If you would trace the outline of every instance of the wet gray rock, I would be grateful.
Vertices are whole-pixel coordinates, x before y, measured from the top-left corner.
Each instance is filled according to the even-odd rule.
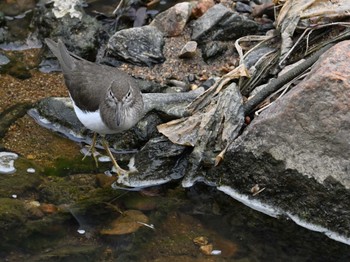
[[[219,5],[215,5],[209,9],[206,13],[194,22],[193,27],[192,36],[191,38],[196,41],[206,37],[213,28],[222,21],[227,20],[233,13],[232,11],[221,4],[217,4]]]
[[[163,184],[167,182],[181,178],[185,174],[185,170],[187,165],[187,156],[189,152],[188,147],[174,144],[165,137],[161,136],[149,140],[145,146],[135,155],[135,165],[138,171],[138,173],[128,176],[127,181],[123,181],[123,185],[129,185],[135,187],[140,187]]]
[[[1,27],[0,28],[0,43],[3,43],[7,41],[8,37],[8,32],[5,28]]]
[[[98,44],[98,37],[102,28],[99,22],[94,18],[88,15],[82,10],[80,12],[82,16],[80,18],[72,17],[68,14],[56,19],[51,7],[40,6],[36,11],[32,24],[38,28],[40,36],[44,38],[47,37],[51,38],[56,41],[59,36],[70,51],[77,55],[90,60],[95,60],[96,52]]]
[[[198,96],[204,92],[204,88],[199,88],[191,92],[168,93],[149,93],[143,94],[144,103],[145,107],[145,112],[149,112],[153,110],[160,112],[168,117],[173,118],[179,118],[183,116],[186,112],[186,106],[191,102]]]
[[[16,122],[17,120],[25,115],[28,109],[32,108],[32,103],[20,103],[12,106],[0,113],[0,138],[3,138],[12,124]]]
[[[191,3],[187,2],[182,2],[184,3],[180,3],[157,15],[154,20],[149,25],[157,27],[160,31],[164,33],[165,36],[176,36],[181,34],[191,14],[192,7]]]
[[[242,36],[256,33],[258,29],[258,24],[251,20],[232,11],[221,4],[217,4],[211,8],[201,17],[195,21],[193,25],[193,29],[191,39],[197,41],[222,40],[229,40],[236,39]]]
[[[262,46],[261,48],[255,49],[247,55],[244,59],[244,63],[247,68],[248,69],[249,69],[258,62],[259,59],[265,55],[273,51],[274,49],[273,47],[267,46]]]
[[[251,13],[252,11],[252,9],[250,5],[239,1],[238,3],[237,1],[235,8],[237,12],[244,13]]]
[[[0,25],[1,27],[5,25],[6,24],[6,20],[5,15],[4,13],[0,11]]]
[[[150,112],[134,127],[132,131],[134,132],[137,137],[142,143],[146,143],[151,138],[159,136],[158,132],[156,127],[163,122],[161,118],[158,114],[154,112]]]
[[[42,100],[33,109],[29,110],[29,115],[35,119],[41,126],[62,134],[72,140],[78,142],[89,144],[92,142],[93,132],[87,129],[78,119],[74,111],[70,98],[56,97],[50,97]],[[134,152],[139,146],[150,138],[149,135],[153,135],[156,130],[156,125],[159,124],[160,120],[157,121],[147,115],[139,124],[132,129],[125,132],[106,136],[109,143],[113,148],[123,149],[122,153],[126,153]],[[98,137],[98,142],[97,147],[102,148],[100,141],[100,137]]]
[[[64,125],[65,126],[74,127],[74,131],[78,133],[85,129],[81,122],[78,119],[74,111],[70,98],[62,98],[58,97],[54,98],[50,96],[49,98],[45,98],[38,103],[37,108],[41,115],[43,115],[47,119],[52,122]]]
[[[202,55],[205,60],[214,59],[223,54],[227,51],[228,47],[227,46],[224,42],[218,41],[212,41],[207,43],[202,46]]]
[[[120,153],[126,153],[135,152],[135,149],[139,148],[151,138],[159,135],[156,128],[160,124],[166,119],[177,117],[181,117],[185,112],[185,108],[192,100],[203,92],[203,87],[196,90],[185,93],[147,93],[143,94],[145,106],[145,117],[134,127],[128,131],[106,136],[109,143],[115,148],[129,149]],[[74,141],[91,144],[93,133],[84,127],[78,119],[74,111],[70,98],[49,97],[42,100],[33,108],[29,111],[29,115],[35,119],[38,123],[44,127],[60,133]],[[103,147],[98,145],[99,148]]]
[[[158,83],[151,81],[144,80],[142,79],[137,79],[137,78],[135,79],[142,93],[160,93],[164,90],[164,86]]]
[[[121,30],[117,32],[109,39],[107,47],[107,52],[109,56],[115,57],[124,61],[135,64],[143,66],[151,66],[151,65],[164,62],[163,47],[165,43],[163,33],[159,31],[156,27],[152,26],[142,26],[144,27],[133,28]]]

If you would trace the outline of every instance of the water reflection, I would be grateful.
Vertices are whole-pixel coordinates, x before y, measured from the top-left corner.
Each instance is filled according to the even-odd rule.
[[[2,245],[1,257],[10,261],[19,261],[24,257],[41,261],[119,261],[164,261],[168,259],[179,261],[183,259],[187,261],[350,261],[350,250],[349,246],[333,241],[319,233],[312,232],[298,226],[291,221],[271,218],[246,207],[224,194],[212,188],[202,185],[198,185],[186,190],[175,184],[149,189],[143,192],[114,192],[114,198],[92,204],[82,201],[69,205],[60,207],[61,211],[45,217],[46,222],[38,226],[39,220],[30,221],[32,227],[37,227],[30,235],[20,241],[13,240]],[[128,217],[132,212],[138,216],[130,219],[141,220],[140,215],[147,218],[147,225],[154,224],[154,229],[141,223],[137,230],[121,232],[122,227],[129,227]],[[202,247],[211,245],[214,255],[206,255]],[[198,239],[207,239],[205,245],[198,244]],[[116,231],[106,234],[106,229]],[[10,232],[6,232],[5,238],[9,238]],[[21,234],[16,236],[21,239]],[[120,222],[115,223],[116,219]]]

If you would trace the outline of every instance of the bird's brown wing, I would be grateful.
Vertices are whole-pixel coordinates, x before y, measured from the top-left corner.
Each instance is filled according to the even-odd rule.
[[[69,72],[64,74],[66,84],[69,90],[71,96],[74,100],[76,105],[83,111],[96,111],[99,107],[100,101],[105,98],[107,89],[111,86],[112,82],[116,82],[120,88],[125,88],[130,85],[134,85],[134,79],[125,73],[115,68],[109,66],[96,64],[83,60],[75,60],[75,68]]]
[[[109,66],[96,64],[88,61],[68,51],[63,42],[59,39],[57,43],[50,39],[45,39],[46,43],[53,53],[58,59],[60,63],[65,80],[66,85],[72,98],[77,106],[84,111],[96,111],[99,107],[100,101],[105,97],[108,87],[111,87],[112,82],[116,83],[122,89],[127,90],[130,85],[135,86],[134,79],[125,73],[115,68]]]

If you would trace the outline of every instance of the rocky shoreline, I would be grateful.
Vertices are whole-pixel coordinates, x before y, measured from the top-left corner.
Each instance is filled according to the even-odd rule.
[[[345,36],[321,56],[306,76],[293,79],[285,91],[280,91],[254,106],[254,110],[248,113],[243,110],[246,101],[282,69],[277,67],[259,67],[262,60],[269,57],[270,65],[275,65],[278,58],[281,38],[273,36],[276,23],[270,15],[271,5],[258,5],[250,1],[239,1],[234,5],[229,1],[214,2],[205,0],[186,2],[175,5],[154,17],[146,13],[141,17],[141,7],[124,7],[139,13],[132,22],[143,20],[142,26],[126,28],[125,21],[106,18],[99,20],[86,13],[80,5],[60,17],[53,10],[60,8],[51,3],[39,5],[34,9],[31,22],[35,30],[19,46],[28,46],[28,39],[35,43],[41,42],[45,37],[64,39],[69,49],[73,53],[96,62],[116,66],[134,76],[151,105],[146,116],[134,129],[108,138],[116,153],[122,148],[121,160],[126,164],[134,157],[137,174],[119,183],[135,188],[158,185],[181,179],[183,187],[190,187],[199,182],[212,186],[243,203],[270,216],[289,219],[306,228],[323,233],[335,240],[350,245],[350,98],[350,56],[350,43]],[[5,120],[6,109],[13,105],[13,101],[33,103],[31,114],[43,126],[81,143],[89,143],[92,135],[77,121],[70,104],[65,98],[67,94],[61,76],[57,73],[45,74],[26,69],[33,77],[25,80],[27,92],[16,96],[6,84],[4,76],[0,108],[3,112],[0,122]],[[35,160],[28,149],[21,152],[14,141],[16,130],[16,121],[9,118],[8,129],[1,131],[0,145],[4,149],[21,153],[20,161]],[[268,43],[250,57],[246,57],[244,70],[236,40],[241,38],[244,52],[252,48],[253,43],[263,38]],[[58,71],[57,64],[44,46],[45,59],[36,64],[42,72]],[[0,47],[11,41],[10,31],[4,31],[0,39]],[[0,69],[14,68],[9,59],[1,58]],[[30,89],[36,78],[44,91]],[[70,144],[68,152],[72,155],[79,150]],[[333,33],[343,34],[346,30],[335,28]],[[291,56],[290,63],[299,56],[300,52]],[[181,94],[195,94],[186,99]],[[261,71],[265,71],[254,80],[255,75]],[[245,89],[241,87],[250,80]]]

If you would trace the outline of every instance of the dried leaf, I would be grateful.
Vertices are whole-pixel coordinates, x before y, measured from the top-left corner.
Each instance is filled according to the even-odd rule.
[[[132,233],[136,231],[141,227],[143,223],[147,224],[149,221],[148,217],[144,215],[141,211],[135,210],[128,210],[124,212],[123,213],[123,214],[109,224],[108,228],[106,228],[101,230],[100,233],[106,235],[119,235],[128,234]]]
[[[226,151],[227,146],[226,148],[217,155],[215,159],[215,166],[218,166],[224,158],[224,155]]]
[[[306,28],[313,26],[327,24],[334,20],[340,21],[350,16],[350,1],[336,0],[332,1],[326,0],[287,0],[281,9],[276,20],[277,29],[281,30],[282,42],[281,54],[286,54],[293,44],[292,38],[297,27]]]

